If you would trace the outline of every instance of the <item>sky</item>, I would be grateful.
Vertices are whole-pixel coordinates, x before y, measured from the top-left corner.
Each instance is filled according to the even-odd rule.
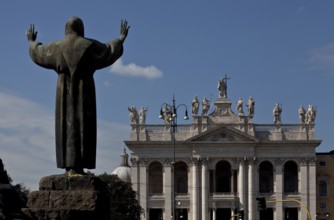
[[[120,164],[120,157],[125,146],[123,141],[130,139],[130,128],[128,106],[135,106],[138,110],[142,105],[148,108],[146,124],[163,124],[158,118],[161,105],[165,103],[172,104],[173,94],[177,104],[186,104],[190,110],[192,98],[196,95],[201,101],[205,96],[214,102],[218,98],[217,81],[227,73],[228,79],[228,97],[232,103],[232,110],[236,112],[235,103],[240,98],[247,100],[251,95],[255,100],[254,124],[273,124],[272,110],[277,102],[282,104],[282,122],[286,124],[299,124],[298,107],[312,105],[317,108],[316,129],[318,139],[323,141],[316,152],[327,152],[334,149],[333,114],[334,104],[332,100],[334,76],[334,1],[326,0],[313,1],[289,0],[274,1],[254,0],[212,0],[208,1],[192,0],[175,1],[133,0],[112,1],[106,0],[90,1],[86,0],[56,1],[37,0],[33,1],[13,0],[0,2],[0,25],[2,29],[0,37],[1,78],[0,83],[0,158],[4,161],[5,168],[15,183],[22,183],[32,190],[37,189],[41,177],[56,174],[62,174],[64,170],[56,168],[54,126],[55,97],[57,74],[53,71],[42,68],[33,63],[29,56],[26,32],[30,24],[34,24],[38,34],[36,40],[45,44],[63,38],[66,21],[73,16],[78,16],[83,20],[85,27],[85,36],[105,43],[119,37],[121,19],[126,19],[131,27],[125,43],[124,55],[112,66],[96,71],[95,78],[97,101],[98,135],[96,169],[89,171],[99,174],[105,172],[110,173]],[[192,123],[179,120],[178,123]]]

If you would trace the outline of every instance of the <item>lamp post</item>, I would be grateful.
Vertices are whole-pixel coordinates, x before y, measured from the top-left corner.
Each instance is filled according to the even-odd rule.
[[[171,219],[175,220],[176,218],[176,212],[175,187],[175,147],[176,143],[175,134],[177,130],[177,111],[181,106],[185,107],[185,115],[183,119],[185,120],[189,120],[187,106],[184,104],[175,105],[175,98],[173,94],[173,98],[172,105],[165,103],[164,102],[161,106],[159,118],[164,120],[165,122],[170,124],[170,128],[171,136],[173,143],[173,156],[171,165],[173,177],[172,182],[173,186],[172,199],[172,214]]]

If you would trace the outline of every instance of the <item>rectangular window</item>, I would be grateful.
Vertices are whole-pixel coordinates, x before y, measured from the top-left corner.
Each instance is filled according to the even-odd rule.
[[[327,182],[325,181],[320,181],[319,184],[319,196],[327,196]]]
[[[326,166],[326,162],[324,161],[319,161],[319,166],[324,167]]]
[[[326,203],[320,203],[320,207],[321,209],[325,209],[327,205]]]

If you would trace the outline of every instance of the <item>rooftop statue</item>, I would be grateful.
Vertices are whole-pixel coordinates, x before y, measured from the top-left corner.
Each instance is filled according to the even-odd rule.
[[[280,124],[282,123],[281,120],[282,104],[280,107],[279,103],[276,103],[276,104],[273,110],[274,122],[276,124]]]
[[[244,115],[243,106],[243,102],[242,98],[239,98],[239,99],[236,104],[236,108],[239,113],[239,116],[243,116]]]
[[[84,25],[82,20],[77,17],[72,17],[67,22],[65,28],[65,34],[64,38],[45,45],[36,41],[37,35],[34,25],[31,25],[27,32],[27,36],[30,46],[30,57],[36,64],[47,69],[53,69],[58,75],[56,98],[56,110],[55,114],[56,122],[56,151],[57,167],[65,169],[68,174],[84,174],[83,168],[94,169],[96,162],[96,107],[95,86],[93,76],[95,71],[109,66],[122,56],[123,50],[123,44],[127,36],[129,28],[127,21],[121,21],[120,37],[107,43],[101,43],[98,41],[84,37]]]
[[[220,79],[218,82],[218,87],[217,85],[219,93],[219,98],[227,98],[227,80],[231,79],[230,78],[229,79],[225,73],[225,77]]]
[[[143,106],[141,106],[139,116],[139,123],[141,124],[145,124],[146,122],[146,114],[148,110],[148,108]]]
[[[192,114],[194,115],[198,115],[199,106],[200,104],[199,105],[199,101],[197,97],[198,96],[194,96],[193,100],[192,101]]]
[[[129,115],[129,119],[131,124],[138,124],[139,120],[138,116],[138,112],[135,106],[130,106],[132,107],[128,107],[128,111],[130,112]]]
[[[305,118],[306,112],[303,106],[301,105],[298,110],[300,122],[302,124],[306,123],[305,122]]]
[[[314,124],[315,122],[316,115],[317,111],[317,109],[311,105],[309,105],[307,112],[306,110],[305,118],[305,122],[308,124]]]
[[[255,101],[252,97],[249,97],[247,105],[248,109],[248,116],[252,116],[250,117],[254,116]]]
[[[208,112],[210,108],[210,100],[208,100],[205,96],[202,102],[202,116],[207,116]]]

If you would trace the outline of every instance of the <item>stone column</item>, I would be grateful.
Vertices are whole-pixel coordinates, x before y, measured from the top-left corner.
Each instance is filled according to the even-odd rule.
[[[302,159],[299,164],[300,168],[299,169],[299,175],[300,179],[298,192],[299,192],[301,197],[301,201],[307,208],[309,205],[309,189],[308,185],[309,181],[308,174],[308,162],[306,159]],[[300,212],[301,219],[308,219],[308,217],[307,212],[304,207],[301,207],[300,210],[301,214]]]
[[[213,207],[212,210],[212,220],[216,220],[216,207]]]
[[[174,193],[173,186],[174,185],[172,181],[172,168],[171,164],[169,160],[166,160],[164,163],[164,173],[163,190],[165,198],[165,203],[164,218],[162,219],[171,219],[172,213],[173,215],[172,208],[172,204],[174,204],[172,193]]]
[[[234,195],[234,175],[235,173],[233,167],[231,170],[231,182],[230,180],[231,184],[231,194]]]
[[[143,159],[140,159],[139,174],[139,182],[140,182],[139,186],[140,198],[138,198],[139,200],[140,205],[143,209],[146,216],[149,214],[147,208],[147,191],[148,193],[147,184],[148,186],[147,181],[147,161]]]
[[[278,158],[275,162],[275,170],[274,177],[275,179],[274,184],[274,189],[276,197],[275,199],[278,200],[282,200],[283,198],[283,165],[282,167],[283,162],[282,159]],[[276,207],[274,219],[277,220],[282,220],[283,218],[283,203],[279,202],[274,204]]]
[[[255,157],[250,159],[248,159],[248,199],[248,220],[255,220],[257,212],[255,208],[256,200],[255,196],[256,198],[255,185],[255,181],[254,174],[255,176],[254,168],[256,161]]]
[[[192,220],[199,220],[199,208],[200,210],[199,203],[199,197],[198,174],[198,162],[199,162],[198,158],[192,158],[192,198],[191,203],[192,211],[193,217],[192,215]]]
[[[138,194],[139,196],[139,191],[138,174],[138,170],[139,162],[137,158],[132,158],[130,159],[131,163],[131,182],[133,190],[137,192],[137,198],[139,201]]]
[[[235,212],[235,208],[231,208],[231,219],[233,220],[236,218],[234,216],[238,213]]]
[[[202,219],[200,220],[207,220],[209,219],[208,214],[208,194],[209,188],[207,182],[208,184],[208,177],[207,172],[208,174],[207,165],[208,160],[205,158],[203,159],[201,159],[202,165],[202,185],[201,189],[202,197]]]
[[[316,217],[316,197],[317,193],[316,188],[316,158],[310,158],[309,163],[309,191],[310,195],[309,200],[309,209],[311,217],[314,218],[315,215]]]
[[[245,188],[246,184],[245,183],[245,159],[243,158],[239,158],[239,166],[238,183],[238,193],[240,201],[240,207],[238,208],[246,210],[246,206],[245,205],[246,201]]]

